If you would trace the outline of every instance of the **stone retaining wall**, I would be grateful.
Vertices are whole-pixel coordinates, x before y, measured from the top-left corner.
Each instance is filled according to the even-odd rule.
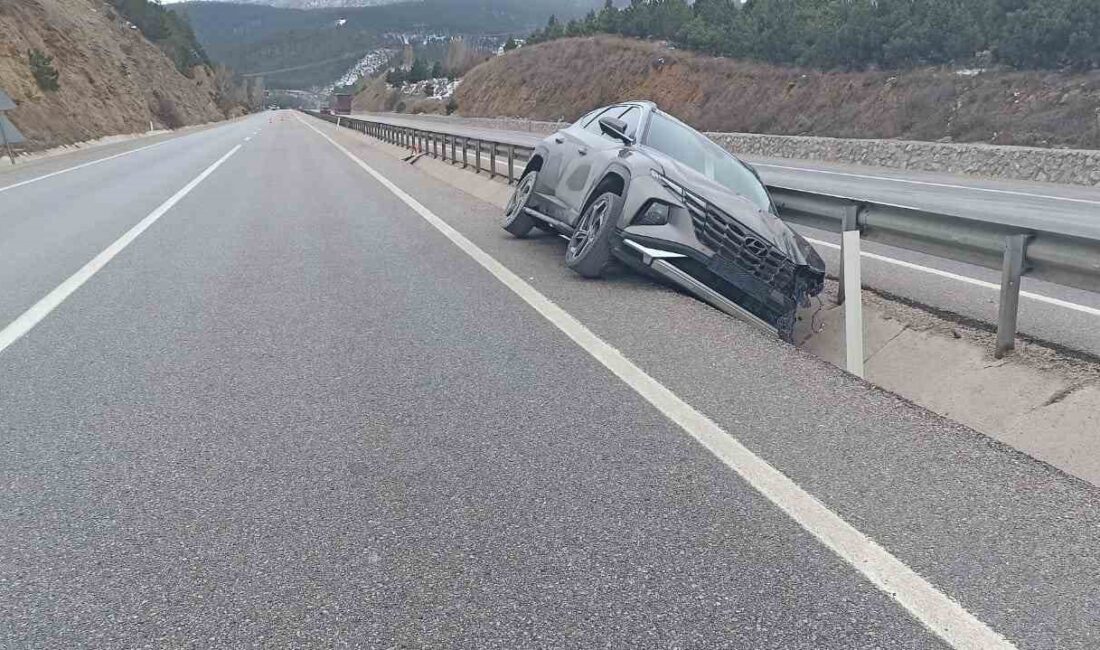
[[[727,149],[739,154],[770,157],[838,162],[889,168],[951,173],[993,178],[1100,186],[1100,151],[1088,150],[1051,149],[973,144],[883,140],[870,140],[730,133],[707,133],[710,137]]]
[[[838,162],[888,168],[951,173],[993,178],[1048,182],[1092,186],[1100,186],[1100,150],[1051,149],[964,143],[947,143],[893,140],[855,139],[734,133],[707,133],[709,137],[736,154],[765,157]],[[470,124],[486,128],[549,134],[562,127],[564,123],[537,121],[518,118],[483,118],[431,116],[418,116],[446,122]]]

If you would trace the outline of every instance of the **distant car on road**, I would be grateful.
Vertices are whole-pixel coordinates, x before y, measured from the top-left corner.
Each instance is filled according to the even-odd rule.
[[[569,236],[565,264],[585,277],[599,277],[613,258],[639,270],[654,272],[728,312],[754,321],[790,341],[798,306],[808,306],[809,298],[822,292],[825,274],[824,261],[807,241],[781,220],[765,187],[753,169],[697,131],[658,109],[654,103],[637,101],[597,109],[537,144],[507,207],[502,227],[519,238],[537,227]]]

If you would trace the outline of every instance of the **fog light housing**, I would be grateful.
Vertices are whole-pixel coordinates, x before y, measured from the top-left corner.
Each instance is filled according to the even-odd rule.
[[[659,201],[651,201],[647,205],[641,212],[632,225],[664,225],[668,223],[669,219],[670,205]]]

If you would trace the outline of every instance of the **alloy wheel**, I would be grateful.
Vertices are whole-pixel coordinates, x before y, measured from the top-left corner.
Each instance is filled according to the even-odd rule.
[[[571,238],[567,251],[570,258],[575,259],[582,256],[591,245],[603,226],[610,202],[606,199],[602,198],[594,202],[583,215]]]

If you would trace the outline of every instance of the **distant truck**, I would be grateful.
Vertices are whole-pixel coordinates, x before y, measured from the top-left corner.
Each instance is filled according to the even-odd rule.
[[[341,93],[332,95],[330,102],[331,113],[339,115],[347,115],[351,113],[352,94]]]

